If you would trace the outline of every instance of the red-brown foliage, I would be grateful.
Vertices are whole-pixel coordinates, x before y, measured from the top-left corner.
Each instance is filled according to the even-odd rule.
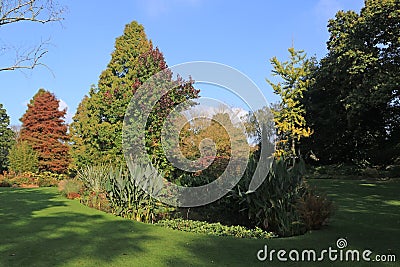
[[[67,198],[70,199],[74,199],[82,197],[81,196],[79,193],[71,192],[67,194]]]
[[[68,147],[66,143],[68,141],[67,128],[64,119],[66,112],[66,110],[59,111],[59,101],[55,96],[55,95],[43,89],[40,89],[30,102],[27,110],[21,119],[22,125],[20,139],[27,141],[38,154],[39,158],[39,171],[49,171],[59,173],[66,173],[69,163],[69,158]]]

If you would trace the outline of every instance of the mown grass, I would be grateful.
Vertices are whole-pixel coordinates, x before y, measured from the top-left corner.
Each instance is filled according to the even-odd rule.
[[[218,237],[175,231],[156,226],[126,220],[81,205],[78,201],[66,199],[60,196],[54,188],[21,189],[15,188],[0,188],[0,266],[247,266],[259,265],[268,266],[284,265],[295,266],[369,266],[399,266],[400,260],[399,246],[400,230],[400,180],[384,182],[333,180],[314,180],[309,182],[324,191],[336,202],[337,210],[329,226],[321,230],[308,233],[303,236],[263,240],[243,239],[227,237]],[[259,262],[255,254],[266,245],[271,249],[299,249],[314,249],[318,251],[331,247],[336,248],[337,238],[346,238],[350,249],[371,250],[377,254],[396,254],[397,263],[335,262],[304,263],[294,262],[279,263],[275,257],[274,262]]]

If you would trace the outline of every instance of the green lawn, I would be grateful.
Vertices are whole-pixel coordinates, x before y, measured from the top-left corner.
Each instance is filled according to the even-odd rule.
[[[58,195],[56,188],[22,189],[0,188],[0,266],[207,266],[252,266],[258,264],[265,266],[274,266],[278,263],[276,257],[273,263],[266,261],[260,264],[255,254],[267,244],[269,249],[314,249],[318,251],[329,247],[336,248],[336,239],[347,238],[348,248],[364,250],[369,249],[378,254],[396,254],[397,262],[384,266],[400,266],[399,240],[400,236],[400,181],[376,182],[333,180],[314,180],[310,182],[325,191],[335,200],[338,209],[329,226],[322,230],[291,238],[263,240],[255,240],[208,236],[176,231],[126,220],[83,206],[76,200],[68,200]],[[336,262],[334,266],[368,266],[365,262],[353,263]],[[301,266],[322,265],[319,263],[307,263],[291,262],[284,265]],[[332,262],[323,262],[324,266],[332,266]],[[372,266],[382,266],[376,263]]]

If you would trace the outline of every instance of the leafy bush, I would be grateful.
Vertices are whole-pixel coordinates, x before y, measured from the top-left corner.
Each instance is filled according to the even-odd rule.
[[[59,181],[66,176],[61,174],[55,174],[50,172],[36,173],[30,172],[16,173],[11,171],[9,172],[4,172],[3,179],[7,180],[11,186],[22,187],[20,186],[41,187],[46,187],[57,186]]]
[[[79,193],[71,192],[69,193],[68,193],[66,197],[69,199],[76,199],[81,197],[81,195]]]
[[[8,158],[9,162],[9,169],[17,173],[30,172],[34,172],[34,173],[38,172],[39,161],[38,160],[38,155],[26,141],[16,143],[14,146],[12,146],[9,152]]]
[[[326,224],[329,218],[330,218],[334,211],[333,203],[325,196],[327,195],[317,193],[315,189],[311,189],[307,187],[307,190],[304,194],[298,201],[297,206],[297,210],[300,216],[302,221],[305,225],[308,230],[315,230],[319,229]]]
[[[12,186],[17,187],[29,186],[38,187],[38,180],[34,173],[30,172],[26,172],[18,174],[17,174],[14,172],[9,172],[5,174],[5,176],[12,185]]]
[[[336,164],[332,165],[325,165],[313,167],[311,171],[311,175],[316,178],[338,178],[338,176],[357,177],[361,175],[362,171],[360,167],[356,165],[346,164]]]
[[[196,187],[205,185],[210,183],[217,179],[223,173],[227,166],[230,158],[226,156],[206,156],[198,160],[196,167],[202,170],[192,173],[179,171],[175,171],[174,176],[175,174],[178,178],[173,181],[175,184],[187,187]]]
[[[234,192],[237,200],[243,212],[247,212],[248,217],[251,221],[252,225],[258,226],[265,230],[271,231],[281,236],[289,236],[303,234],[306,229],[302,224],[301,219],[296,210],[297,199],[303,194],[304,190],[302,181],[302,177],[305,172],[305,166],[302,160],[289,168],[284,159],[274,160],[265,180],[255,192],[246,192],[257,164],[256,158],[252,157],[250,161],[244,177],[240,182]]]
[[[0,187],[11,187],[12,185],[12,183],[10,182],[8,178],[2,175],[0,175]]]
[[[72,195],[75,196],[80,195],[81,191],[82,193],[83,184],[82,182],[75,179],[67,179],[60,181],[58,185],[58,189],[63,195],[68,197]]]
[[[247,216],[240,212],[240,205],[232,192],[228,192],[226,195],[211,203],[198,207],[192,207],[188,209],[184,208],[179,208],[178,213],[173,215],[181,218],[202,221],[206,221],[210,223],[219,222],[225,225],[236,225],[251,226],[247,217]],[[205,169],[191,174],[185,173],[179,177],[177,184],[188,187],[194,187],[206,185],[216,180],[226,169],[230,159],[228,156],[205,156],[198,162],[198,167],[204,167],[209,166]],[[232,171],[237,171],[240,169],[238,168]]]
[[[386,167],[385,171],[387,172],[387,176],[391,178],[400,178],[400,165],[390,165]]]
[[[59,182],[60,181],[66,178],[66,175],[49,172],[44,172],[42,173],[36,174],[33,176],[37,179],[37,183],[39,187],[50,187],[57,186]]]
[[[42,172],[35,175],[38,177],[47,178],[49,179],[56,180],[60,181],[66,179],[67,177],[67,175],[66,174],[52,173],[54,172],[44,171],[46,172]]]
[[[368,167],[364,169],[363,168],[362,173],[361,171],[363,177],[370,178],[378,178],[380,175],[379,171],[375,168]]]
[[[261,229],[257,227],[254,229],[248,229],[242,226],[226,226],[219,223],[209,223],[201,221],[197,221],[180,219],[168,219],[164,220],[159,220],[156,224],[167,228],[189,232],[220,236],[232,236],[242,238],[251,238],[266,239],[274,237],[273,233],[266,232]]]
[[[182,186],[189,187],[195,187],[205,185],[212,182],[214,179],[208,176],[201,173],[197,173],[191,174],[186,173],[182,175],[175,181],[175,184]]]

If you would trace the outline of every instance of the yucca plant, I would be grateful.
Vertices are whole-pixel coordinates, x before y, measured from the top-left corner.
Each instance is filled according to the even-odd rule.
[[[93,165],[87,166],[79,170],[77,174],[77,178],[82,181],[85,186],[86,187],[93,192],[97,193],[101,193],[105,191],[105,186],[108,178],[108,174],[110,167],[111,166],[104,164],[100,164],[102,165]]]
[[[107,202],[106,193],[106,184],[108,180],[108,174],[110,169],[110,165],[104,164],[98,165],[91,165],[80,169],[77,174],[77,179],[83,182],[85,189],[86,187],[85,193],[86,193],[82,200],[82,202],[88,206],[96,208],[100,210],[108,210],[109,206]]]
[[[158,213],[161,212],[165,212],[170,209],[152,197],[149,193],[156,194],[160,191],[160,182],[157,178],[158,173],[148,165],[129,161],[129,169],[124,166],[117,168],[110,168],[108,175],[108,181],[106,184],[107,195],[113,209],[113,213],[117,215],[138,221],[150,223],[154,222]],[[142,188],[147,188],[150,192],[145,192]]]

